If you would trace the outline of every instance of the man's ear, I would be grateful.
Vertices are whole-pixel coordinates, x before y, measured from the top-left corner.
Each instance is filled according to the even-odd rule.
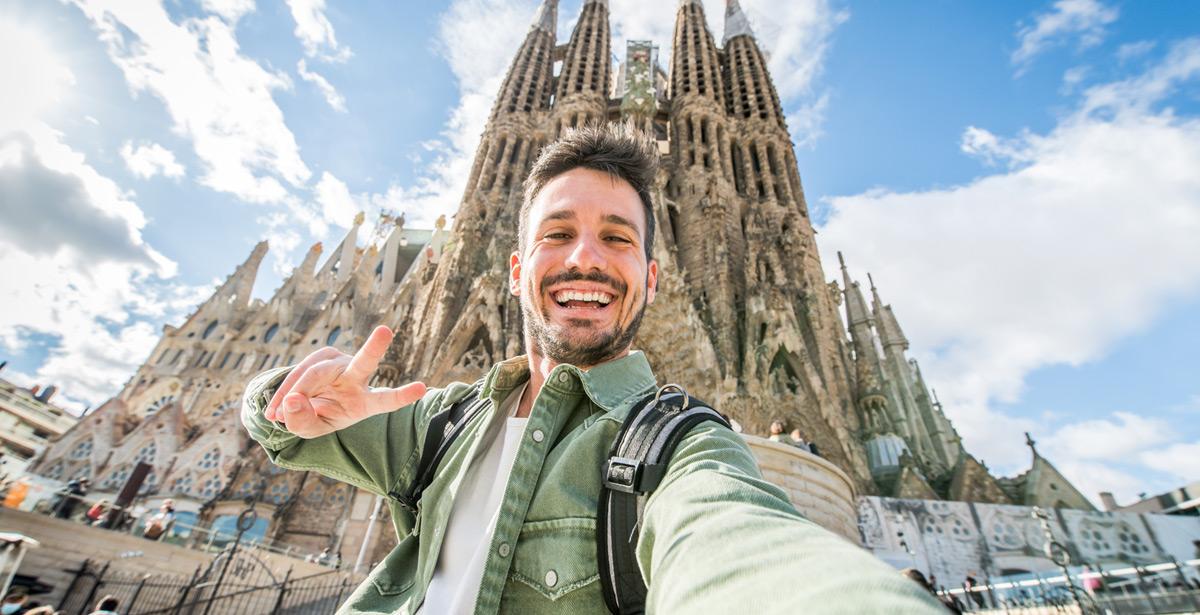
[[[510,255],[510,293],[514,296],[520,296],[520,283],[521,265],[519,252],[515,251]]]
[[[657,288],[658,265],[656,259],[651,259],[648,264],[647,279],[646,302],[648,304],[652,303],[655,297]]]

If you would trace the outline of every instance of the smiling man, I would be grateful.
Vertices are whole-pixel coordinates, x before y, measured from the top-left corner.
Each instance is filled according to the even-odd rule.
[[[658,389],[645,355],[630,348],[647,305],[654,300],[659,265],[651,258],[655,225],[651,197],[658,157],[653,141],[629,128],[611,125],[573,130],[544,150],[527,179],[516,248],[510,259],[510,291],[521,299],[526,355],[497,363],[479,382],[429,390],[419,381],[393,390],[367,386],[393,335],[379,326],[355,356],[322,348],[296,366],[262,373],[249,385],[242,415],[247,428],[277,465],[299,470],[314,470],[389,497],[399,543],[343,606],[341,613],[606,613],[600,580],[596,530],[602,465],[630,410]],[[764,481],[744,440],[720,423],[704,421],[680,439],[658,487],[643,500],[635,551],[636,567],[646,587],[645,609],[657,613],[940,612],[929,595],[859,548],[802,518],[780,489]],[[416,504],[408,496],[430,441],[442,431],[457,433]],[[449,424],[436,422],[445,410],[478,398],[477,411]]]

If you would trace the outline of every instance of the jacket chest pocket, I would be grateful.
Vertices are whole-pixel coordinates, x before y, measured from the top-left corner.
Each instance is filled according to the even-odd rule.
[[[371,573],[370,580],[376,592],[381,596],[397,596],[411,589],[415,581],[418,556],[418,537],[413,534],[401,540]]]
[[[599,578],[596,554],[595,519],[572,517],[525,523],[520,533],[510,573],[512,579],[528,586],[549,600],[556,601],[570,593],[597,582]]]

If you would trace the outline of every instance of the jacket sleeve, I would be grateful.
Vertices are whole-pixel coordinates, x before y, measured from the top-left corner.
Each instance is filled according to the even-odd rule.
[[[421,400],[391,412],[375,415],[339,431],[312,439],[303,439],[287,431],[283,424],[265,419],[262,413],[277,388],[292,368],[286,367],[264,372],[253,379],[248,386],[243,401],[242,420],[250,436],[262,446],[270,460],[278,466],[294,470],[314,471],[381,495],[408,483],[420,454],[420,437],[430,417],[445,403],[450,403],[465,395],[469,387],[456,383],[445,389],[430,389]]]
[[[931,595],[868,552],[800,516],[780,489],[763,479],[748,445],[735,432],[711,423],[701,424],[685,437],[674,452],[667,476],[646,504],[637,552],[641,571],[648,585],[647,613],[945,613]]]

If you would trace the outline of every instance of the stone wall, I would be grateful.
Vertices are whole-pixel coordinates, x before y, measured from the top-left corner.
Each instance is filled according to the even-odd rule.
[[[897,568],[914,567],[937,576],[940,586],[959,587],[967,574],[980,578],[1057,569],[1043,552],[1046,540],[1040,522],[1032,516],[1033,508],[1024,506],[869,497],[859,498],[858,515],[862,544],[877,556]],[[1200,540],[1200,517],[1051,509],[1049,513],[1051,531],[1055,540],[1067,546],[1073,562],[1101,567],[1147,565],[1195,557],[1192,541]]]
[[[856,544],[861,544],[856,522],[855,492],[853,483],[846,473],[829,461],[793,446],[756,436],[743,435],[756,457],[765,479],[779,486],[786,492],[797,509],[808,519]]]
[[[126,533],[93,528],[76,522],[44,516],[40,514],[0,507],[0,531],[23,534],[38,541],[41,547],[28,550],[19,573],[37,577],[39,581],[54,587],[54,591],[37,599],[43,603],[58,604],[73,576],[68,570],[75,570],[83,560],[88,559],[98,562],[112,561],[114,568],[129,572],[189,576],[199,567],[206,566],[213,560],[213,554],[146,539]],[[329,570],[325,567],[281,555],[258,551],[257,556],[279,578],[291,568],[295,577],[309,575]]]

